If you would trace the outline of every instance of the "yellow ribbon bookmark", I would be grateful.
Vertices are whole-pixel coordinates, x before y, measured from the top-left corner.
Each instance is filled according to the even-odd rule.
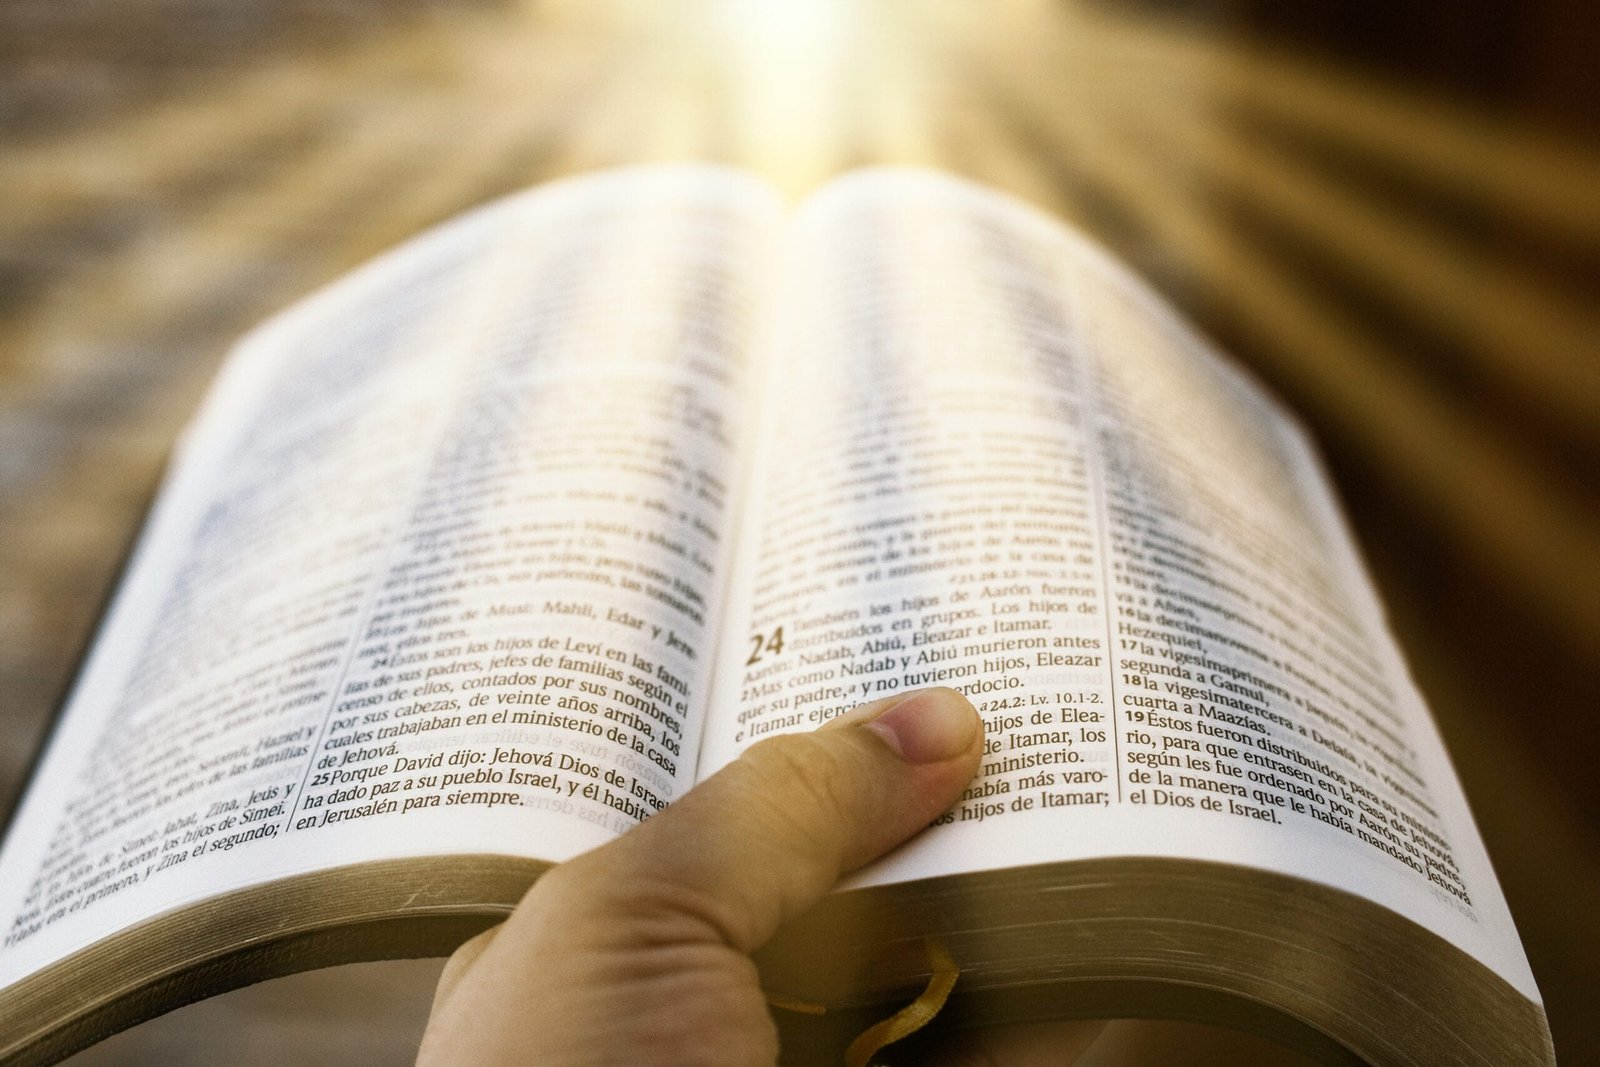
[[[959,969],[943,945],[930,937],[925,943],[932,971],[928,985],[918,997],[904,1008],[861,1033],[847,1048],[844,1059],[845,1067],[869,1067],[874,1056],[886,1046],[907,1037],[929,1023],[944,1006],[959,974]]]
[[[820,1015],[825,1014],[827,1010],[825,1006],[812,1002],[795,999],[769,992],[764,992],[765,1001],[771,1006],[779,1009],[802,1014],[813,1015]]]

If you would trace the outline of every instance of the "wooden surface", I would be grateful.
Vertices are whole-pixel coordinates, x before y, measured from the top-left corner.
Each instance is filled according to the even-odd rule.
[[[0,789],[18,783],[172,443],[230,340],[252,322],[404,237],[480,201],[562,174],[653,159],[721,159],[759,169],[795,196],[847,166],[930,163],[1006,188],[1084,226],[1148,276],[1291,401],[1321,439],[1409,656],[1445,732],[1524,936],[1565,1062],[1600,1062],[1600,1025],[1589,1012],[1600,977],[1600,818],[1593,763],[1599,754],[1600,526],[1594,489],[1600,457],[1600,161],[1589,102],[1600,23],[1583,6],[1555,1],[1430,23],[1438,4],[1358,5],[1343,19],[1315,5],[1106,3],[499,3],[276,0],[14,0],[0,8],[0,693]],[[419,1033],[436,964],[355,968],[267,985],[178,1012],[86,1054],[82,1063],[405,1063]]]

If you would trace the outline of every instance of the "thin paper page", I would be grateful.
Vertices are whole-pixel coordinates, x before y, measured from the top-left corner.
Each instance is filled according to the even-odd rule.
[[[1252,383],[1209,351],[1141,286],[1097,252],[1025,208],[944,177],[883,171],[836,181],[801,212],[771,414],[746,523],[735,605],[717,686],[731,712],[708,733],[704,774],[766,735],[810,728],[863,700],[935,683],[964,689],[987,721],[987,747],[980,777],[952,811],[916,842],[853,880],[861,885],[1096,856],[1161,855],[1252,865],[1308,878],[1367,896],[1451,939],[1537,998],[1504,904],[1430,721],[1405,675],[1311,453],[1293,423]]]
[[[781,208],[755,181],[709,167],[626,172],[564,184],[495,205],[385,258],[256,333],[241,346],[187,446],[3,855],[4,982],[137,920],[207,895],[300,872],[382,857],[491,851],[558,861],[612,837],[680,794],[691,782],[721,597],[745,400],[746,354]]]

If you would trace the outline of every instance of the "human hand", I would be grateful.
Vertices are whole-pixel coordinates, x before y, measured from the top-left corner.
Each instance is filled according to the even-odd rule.
[[[444,969],[419,1057],[419,1067],[506,1067],[525,1064],[739,1065],[774,1063],[778,1040],[750,953],[831,888],[839,876],[894,848],[952,805],[979,766],[982,724],[968,700],[951,689],[925,689],[864,705],[809,734],[787,735],[762,742],[663,812],[606,846],[552,869],[532,888],[507,922],[462,945]],[[929,1067],[1004,1067],[1246,1064],[1309,1067],[1311,1061],[1249,1035],[1191,1024],[1122,1021],[1045,1023],[969,1032],[936,1053]]]
[[[760,743],[668,808],[615,841],[552,869],[536,883],[506,922],[462,945],[444,968],[418,1065],[607,1064],[772,1064],[778,1040],[750,954],[829,890],[841,875],[877,858],[916,833],[953,804],[980,765],[983,725],[968,700],[953,689],[935,688],[900,694],[862,706],[809,734],[784,735]]]

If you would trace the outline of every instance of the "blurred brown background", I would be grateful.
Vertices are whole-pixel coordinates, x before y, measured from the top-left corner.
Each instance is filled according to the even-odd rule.
[[[847,166],[930,163],[1003,187],[1077,222],[1132,263],[1287,398],[1318,434],[1407,652],[1456,760],[1540,981],[1563,1062],[1599,1063],[1600,823],[1597,786],[1600,638],[1600,313],[1600,6],[1577,0],[1472,6],[1451,0],[1037,0],[1008,3],[715,0],[706,3],[452,0],[11,0],[0,6],[0,758],[0,794],[19,783],[173,441],[231,338],[252,322],[417,230],[485,199],[560,175],[630,162],[700,158],[746,164],[796,195]],[[437,963],[346,968],[257,987],[176,1012],[83,1055],[85,1063],[406,1063],[415,1049]]]

